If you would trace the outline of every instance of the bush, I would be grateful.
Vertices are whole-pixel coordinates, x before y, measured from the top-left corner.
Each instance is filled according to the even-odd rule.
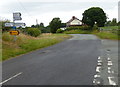
[[[28,28],[27,30],[27,34],[31,36],[37,37],[38,36],[42,33],[41,32],[38,28]]]
[[[64,31],[61,29],[59,29],[55,32],[58,33],[62,33]]]
[[[92,29],[93,30],[98,30],[98,26],[96,25],[94,25]]]

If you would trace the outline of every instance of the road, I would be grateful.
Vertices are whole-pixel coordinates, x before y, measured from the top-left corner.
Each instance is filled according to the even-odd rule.
[[[4,61],[2,64],[3,72],[2,71],[3,78],[1,83],[0,84],[5,85],[92,85],[96,83],[98,81],[93,82],[95,78],[96,72],[97,71],[96,68],[98,64],[98,59],[101,55],[101,49],[102,45],[101,40],[96,37],[97,36],[86,34],[75,34],[77,35],[72,34],[73,36],[74,37],[58,44],[39,50],[28,53],[9,60]]]

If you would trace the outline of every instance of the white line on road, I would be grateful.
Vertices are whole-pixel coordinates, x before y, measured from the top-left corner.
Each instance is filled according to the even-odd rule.
[[[22,74],[22,72],[19,73],[13,76],[8,79],[3,81],[4,82],[0,82],[0,86],[1,85],[5,83],[14,78]]]
[[[98,60],[98,63],[102,62],[102,60]]]
[[[94,78],[100,77],[100,75],[94,75]]]
[[[108,66],[113,65],[112,62],[113,61],[108,61]]]
[[[108,57],[108,61],[110,61],[112,59]]]
[[[100,72],[101,67],[99,66],[96,67],[96,72]]]
[[[99,62],[98,65],[99,66],[101,66],[103,64]]]
[[[102,58],[99,56],[98,59],[99,60]]]
[[[115,77],[108,77],[109,83],[111,85],[117,85],[112,79]]]

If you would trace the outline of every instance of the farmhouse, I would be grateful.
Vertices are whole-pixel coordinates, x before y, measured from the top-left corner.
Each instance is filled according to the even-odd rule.
[[[66,23],[66,27],[75,26],[82,26],[82,21],[77,18],[74,16],[73,15],[72,19],[71,19]]]

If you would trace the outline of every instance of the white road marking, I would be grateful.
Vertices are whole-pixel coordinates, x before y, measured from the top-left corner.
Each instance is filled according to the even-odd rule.
[[[101,66],[103,64],[99,62],[98,65],[99,66]]]
[[[99,66],[96,67],[96,72],[100,72],[101,67]]]
[[[102,60],[98,60],[98,63],[102,62]]]
[[[117,85],[112,79],[115,77],[108,77],[109,83],[111,85]]]
[[[108,61],[110,61],[112,59],[108,57]]]
[[[111,67],[108,67],[108,73],[111,73]]]
[[[96,82],[96,84],[100,84],[100,81],[97,81],[95,78],[93,81],[94,85]]]
[[[94,78],[100,77],[100,75],[94,75]]]
[[[108,61],[108,66],[113,65],[112,62],[113,61]]]
[[[112,69],[110,68],[112,67],[108,67],[108,70]]]
[[[102,58],[99,56],[98,59],[99,60]]]
[[[22,74],[22,72],[19,73],[13,76],[8,79],[3,81],[4,82],[0,82],[0,86],[1,85],[5,83],[14,78]]]

